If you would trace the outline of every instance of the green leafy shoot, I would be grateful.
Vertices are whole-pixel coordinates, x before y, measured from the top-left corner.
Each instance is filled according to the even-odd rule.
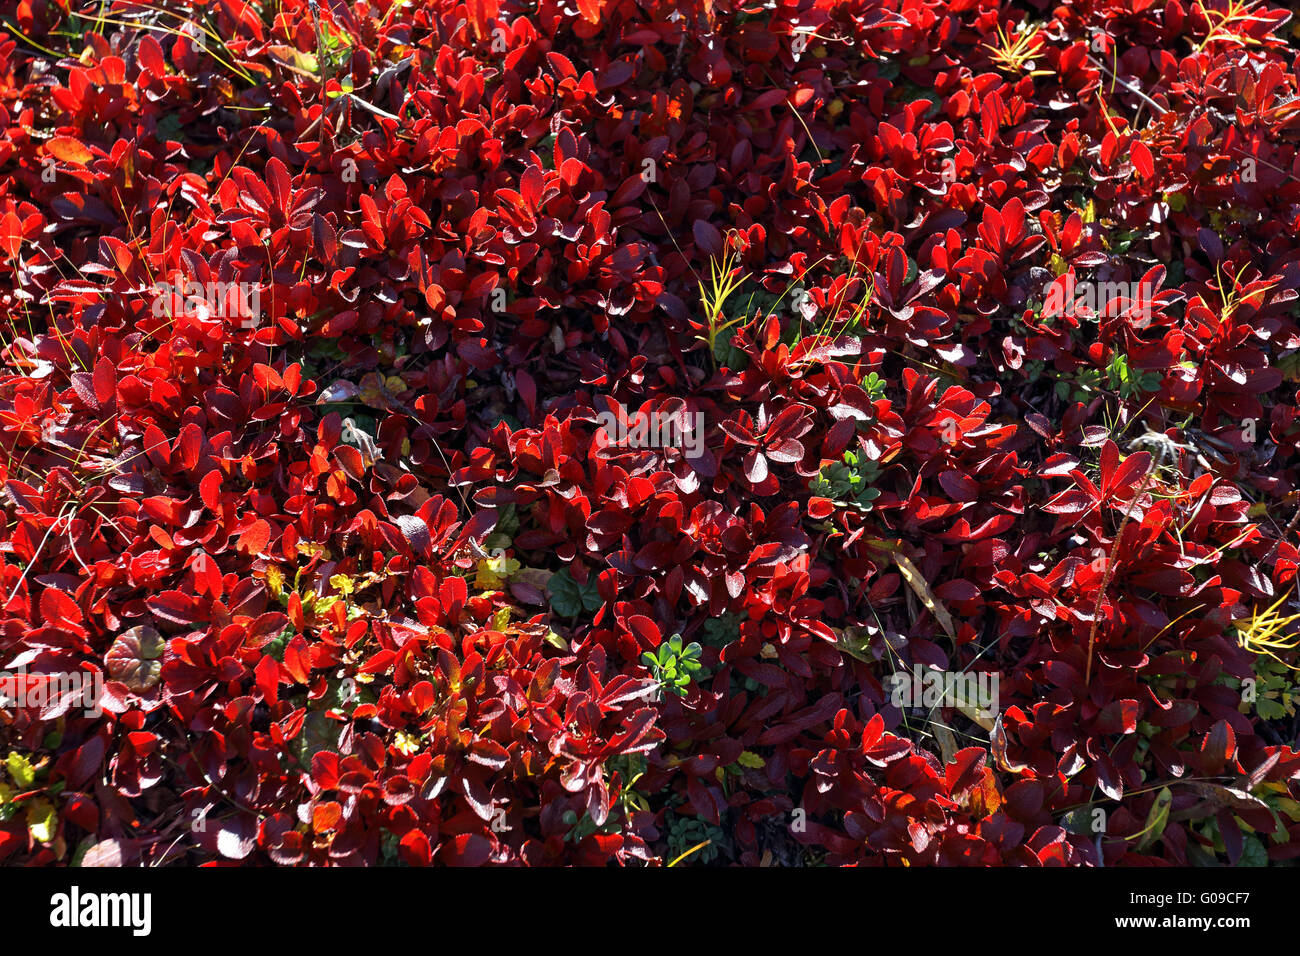
[[[1107,373],[1110,388],[1119,394],[1121,398],[1128,399],[1159,390],[1163,376],[1158,370],[1146,370],[1136,371],[1129,368],[1127,357],[1121,353],[1116,353],[1108,366]]]
[[[669,640],[661,643],[656,653],[646,652],[641,659],[651,671],[660,688],[681,697],[685,697],[693,676],[701,670],[702,666],[699,659],[702,651],[701,644],[694,642],[683,647],[681,635],[675,633]]]
[[[874,500],[880,496],[880,491],[871,485],[878,479],[880,471],[878,463],[858,453],[850,451],[845,453],[842,461],[828,465],[810,483],[810,490],[815,495],[830,499],[839,504],[865,512],[871,510]]]

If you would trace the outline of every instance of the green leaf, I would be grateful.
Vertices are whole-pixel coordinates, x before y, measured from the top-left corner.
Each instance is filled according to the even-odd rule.
[[[1265,720],[1276,720],[1286,716],[1286,708],[1279,702],[1271,698],[1261,697],[1256,700],[1256,709],[1259,717]]]
[[[1075,834],[1092,836],[1092,821],[1091,810],[1087,807],[1080,807],[1064,814],[1060,822],[1062,827],[1068,832]]]
[[[283,662],[284,654],[288,644],[296,633],[296,629],[291,625],[285,628],[277,637],[268,642],[263,648],[263,652],[279,662]]]
[[[1254,835],[1248,835],[1243,838],[1243,847],[1242,854],[1236,865],[1240,867],[1268,867],[1268,858],[1266,849],[1262,841]]]
[[[301,730],[296,738],[290,744],[291,751],[303,767],[310,767],[312,759],[316,753],[338,747],[338,729],[341,725],[327,717],[324,711],[313,709],[307,713]]]
[[[589,579],[586,585],[579,585],[567,568],[551,576],[547,586],[551,599],[551,606],[554,611],[564,617],[575,617],[584,611],[595,612],[602,604],[594,575]]]
[[[1172,793],[1168,787],[1164,787],[1157,794],[1148,814],[1142,837],[1137,846],[1138,851],[1144,851],[1158,841],[1162,836],[1167,824],[1172,800]]]

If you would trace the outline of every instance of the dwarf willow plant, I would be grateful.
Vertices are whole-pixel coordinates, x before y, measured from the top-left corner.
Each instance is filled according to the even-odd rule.
[[[831,500],[844,506],[866,511],[872,509],[874,500],[880,496],[880,490],[871,486],[879,478],[880,470],[878,463],[858,453],[850,451],[844,453],[843,460],[826,466],[810,483],[810,491],[814,494]]]
[[[675,633],[669,640],[660,644],[656,653],[645,652],[641,658],[650,670],[661,689],[680,697],[684,697],[693,676],[701,670],[700,656],[702,651],[701,644],[694,642],[683,647],[681,635]]]
[[[1121,398],[1128,399],[1136,397],[1142,394],[1157,391],[1160,387],[1163,376],[1158,370],[1132,370],[1129,366],[1127,356],[1121,353],[1115,353],[1107,369],[1107,375],[1111,389],[1119,393]]]

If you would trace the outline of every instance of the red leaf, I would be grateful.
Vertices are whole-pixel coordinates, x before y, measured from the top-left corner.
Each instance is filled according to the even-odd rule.
[[[278,702],[278,689],[280,673],[280,666],[275,659],[268,655],[260,660],[255,669],[255,682],[262,695],[268,705],[275,706]]]
[[[1130,153],[1132,161],[1140,176],[1144,179],[1153,178],[1155,172],[1153,158],[1150,150],[1142,141],[1136,140],[1131,144]]]
[[[213,469],[204,476],[199,485],[200,498],[205,506],[214,512],[218,511],[220,504],[220,491],[222,483],[222,476],[219,470]]]
[[[692,229],[696,245],[704,254],[712,258],[719,258],[723,253],[723,238],[718,229],[707,222],[702,220],[697,220],[693,225]]]
[[[422,518],[412,515],[400,515],[394,517],[393,521],[400,529],[412,551],[419,555],[425,555],[431,550],[432,541],[428,525]]]
[[[14,259],[18,257],[22,241],[22,222],[14,212],[8,212],[0,221],[0,250],[3,250],[10,259]]]
[[[401,838],[399,846],[403,859],[408,865],[417,866],[428,866],[432,858],[432,849],[428,837],[418,829],[412,829]]]
[[[1139,713],[1137,700],[1125,699],[1113,701],[1105,706],[1097,717],[1097,729],[1107,734],[1130,734],[1136,731]]]
[[[155,616],[170,623],[182,626],[188,626],[196,620],[194,602],[191,596],[176,590],[168,590],[146,600],[146,605]]]
[[[1216,775],[1222,772],[1228,761],[1232,759],[1236,749],[1235,733],[1226,720],[1220,719],[1206,736],[1202,745],[1201,754],[1204,770],[1207,774]]]
[[[147,625],[140,625],[127,630],[118,636],[105,657],[106,669],[109,677],[124,684],[135,693],[143,693],[158,683],[161,668],[161,657],[165,648],[164,638],[157,630]]]
[[[116,368],[113,363],[108,357],[104,355],[96,364],[93,375],[93,386],[95,395],[101,406],[105,407],[109,406],[115,401],[117,381]]]
[[[47,588],[41,593],[40,607],[43,618],[48,625],[77,633],[82,633],[83,614],[75,601],[66,593],[55,588]]]
[[[271,528],[267,521],[259,519],[252,523],[240,536],[236,543],[236,550],[248,556],[255,556],[263,552],[269,543]]]
[[[99,842],[90,847],[82,857],[81,866],[86,867],[104,867],[119,868],[127,864],[134,855],[131,844],[117,839],[107,839]]]
[[[807,510],[808,516],[815,520],[823,520],[831,515],[834,510],[833,502],[829,499],[822,497],[813,497],[808,500]]]
[[[335,829],[342,818],[342,807],[336,801],[327,801],[314,806],[312,814],[312,829],[318,833],[327,833]]]
[[[483,836],[473,833],[457,835],[440,847],[440,854],[448,865],[462,867],[477,867],[487,863],[491,856],[492,847],[490,842]]]
[[[251,853],[256,845],[256,822],[246,815],[241,814],[235,817],[221,820],[216,837],[216,846],[219,853],[229,859],[243,859]]]

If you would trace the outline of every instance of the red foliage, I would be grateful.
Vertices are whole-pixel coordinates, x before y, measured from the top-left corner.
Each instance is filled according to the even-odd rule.
[[[0,473],[6,529],[0,537],[0,664],[25,699],[0,708],[0,859],[51,865],[109,848],[122,862],[518,865],[666,863],[707,838],[701,861],[762,864],[1160,865],[1290,859],[1300,853],[1300,759],[1289,669],[1237,638],[1254,614],[1296,607],[1300,349],[1300,65],[1286,12],[1264,4],[1237,21],[1219,3],[1037,2],[1034,14],[966,0],[578,0],[322,4],[283,0],[274,16],[249,2],[120,4],[97,18],[42,0],[0,4]],[[960,699],[898,707],[889,678],[923,669],[998,677],[999,702],[987,721]],[[711,352],[699,288],[730,254],[741,285],[713,320],[730,323]],[[647,664],[674,633],[703,646],[683,697]],[[600,422],[697,422],[691,440],[611,442]],[[103,688],[89,709],[58,683],[70,674]]]

